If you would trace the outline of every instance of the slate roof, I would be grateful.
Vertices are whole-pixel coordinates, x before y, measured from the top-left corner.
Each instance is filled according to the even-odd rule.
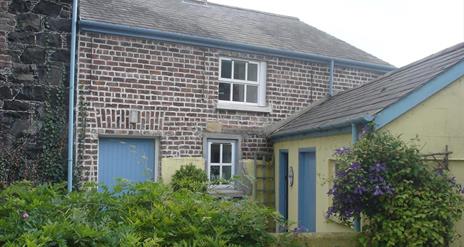
[[[233,7],[216,4],[209,2],[205,5],[191,0],[80,0],[80,18],[84,20],[95,21],[151,29],[168,32],[191,35],[260,47],[325,56],[335,58],[347,59],[371,64],[391,66],[390,64],[347,43],[292,17]]]
[[[330,98],[326,98],[299,112],[292,117],[273,127],[272,134],[273,137],[289,135],[306,132],[331,129],[338,127],[347,126],[354,120],[367,116],[373,116],[390,105],[405,97],[454,65],[464,60],[464,43],[461,43],[439,52],[413,63],[388,73],[377,79],[361,86],[347,91],[342,92]]]

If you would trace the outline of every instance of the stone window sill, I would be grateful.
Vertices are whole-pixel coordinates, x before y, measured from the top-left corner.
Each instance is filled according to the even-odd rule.
[[[272,111],[272,107],[268,105],[269,106],[261,106],[253,105],[238,103],[219,101],[218,102],[216,107],[217,109],[230,110],[245,111],[254,112],[258,112],[271,113]]]

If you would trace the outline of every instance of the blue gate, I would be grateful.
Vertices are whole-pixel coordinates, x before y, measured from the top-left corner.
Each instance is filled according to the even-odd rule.
[[[116,183],[118,178],[126,179],[131,182],[141,182],[149,180],[154,180],[155,170],[155,147],[154,140],[146,139],[134,139],[112,138],[100,138],[99,143],[98,178],[98,183],[108,186],[108,188],[112,188]]]

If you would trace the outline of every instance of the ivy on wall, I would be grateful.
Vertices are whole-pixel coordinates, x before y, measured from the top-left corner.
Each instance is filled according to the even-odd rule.
[[[47,96],[44,105],[44,111],[43,126],[40,133],[40,139],[43,149],[38,162],[38,178],[39,182],[56,182],[63,181],[66,176],[66,162],[65,158],[66,144],[66,116],[65,91],[65,87],[60,87],[54,92],[51,90],[47,92]]]
[[[1,150],[0,163],[0,184],[7,185],[19,180],[28,180],[34,183],[61,182],[66,180],[67,173],[66,160],[67,121],[66,98],[66,89],[63,85],[59,87],[47,89],[45,99],[43,105],[43,116],[40,117],[42,125],[39,132],[38,142],[40,149],[35,160],[25,156],[26,152],[31,145],[31,140],[26,136],[17,139],[14,146],[7,149]],[[75,181],[80,181],[80,170],[76,167],[74,177]]]

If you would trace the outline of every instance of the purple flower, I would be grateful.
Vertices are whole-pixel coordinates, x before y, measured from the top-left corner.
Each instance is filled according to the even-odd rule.
[[[357,170],[361,168],[361,164],[357,162],[353,162],[353,164],[352,162],[350,168],[354,170]]]
[[[355,189],[354,193],[360,195],[362,195],[366,190],[364,187],[360,186],[359,186]]]
[[[378,185],[375,187],[375,190],[373,194],[375,196],[380,196],[384,194],[384,192],[382,191]]]
[[[329,189],[328,193],[326,194],[330,195],[334,195],[336,192],[336,187],[334,186],[333,188]]]
[[[346,172],[343,170],[337,170],[336,173],[336,177],[342,177],[346,176]]]
[[[381,176],[376,174],[369,174],[369,180],[374,183],[376,184],[381,183],[382,183],[386,180]]]
[[[29,216],[30,215],[26,212],[23,212],[23,214],[21,216],[23,220],[28,220]]]
[[[385,169],[385,164],[383,163],[377,163],[371,167],[370,170],[374,172],[379,173],[385,172],[386,168]]]
[[[333,207],[329,207],[327,212],[325,216],[326,219],[330,218],[335,212],[335,208]]]
[[[359,135],[359,137],[363,138],[361,137],[363,137],[372,131],[372,127],[369,125],[365,125],[362,129]]]
[[[350,148],[346,147],[339,147],[341,148],[337,148],[335,151],[335,155],[343,155],[347,154],[351,151]]]
[[[389,194],[393,194],[394,191],[392,187],[391,189],[391,186],[387,185],[386,184],[383,188],[386,193]]]

